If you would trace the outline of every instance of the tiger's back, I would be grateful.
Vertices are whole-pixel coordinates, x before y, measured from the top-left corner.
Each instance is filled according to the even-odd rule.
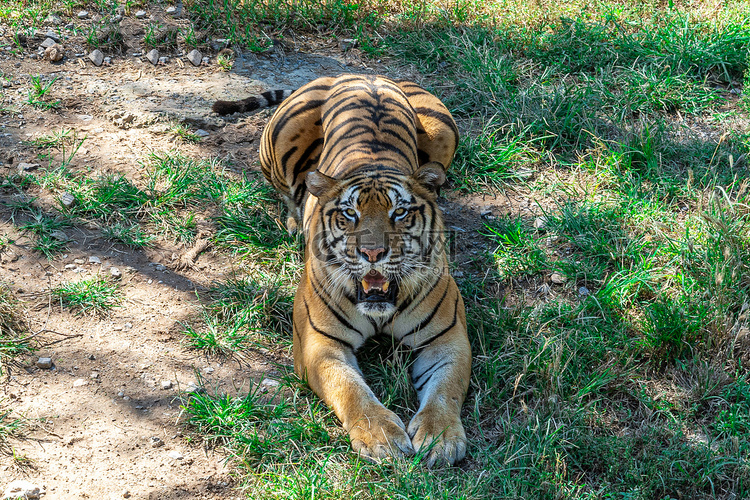
[[[293,227],[302,220],[302,208],[307,192],[305,183],[306,173],[316,170],[331,177],[341,178],[361,166],[376,163],[396,168],[406,173],[412,173],[421,165],[434,161],[448,168],[458,143],[458,130],[448,110],[438,99],[412,82],[391,80],[384,77],[356,75],[345,75],[340,77],[326,77],[315,80],[300,88],[281,104],[264,131],[261,141],[260,160],[264,176],[283,196],[290,210],[290,223]]]

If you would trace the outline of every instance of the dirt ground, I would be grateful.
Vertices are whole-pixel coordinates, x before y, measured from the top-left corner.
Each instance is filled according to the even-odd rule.
[[[31,249],[32,240],[19,230],[8,204],[17,193],[0,189],[0,233],[14,241],[0,253],[0,277],[26,305],[31,328],[43,346],[35,355],[20,359],[0,385],[0,400],[31,421],[26,437],[12,442],[16,457],[0,453],[0,493],[12,480],[25,479],[46,489],[45,499],[99,498],[241,498],[221,450],[203,449],[198,441],[182,433],[179,394],[199,384],[217,389],[239,387],[250,378],[258,380],[273,374],[274,364],[260,353],[246,353],[242,360],[208,357],[185,346],[180,323],[198,311],[196,293],[234,273],[236,267],[230,256],[210,250],[200,255],[195,269],[177,270],[180,255],[188,249],[159,240],[152,248],[134,250],[105,240],[96,228],[79,226],[65,230],[71,241],[67,251],[50,260]],[[223,119],[209,112],[216,98],[235,99],[272,88],[294,88],[318,76],[354,72],[389,72],[386,67],[364,62],[355,49],[345,52],[334,42],[258,55],[239,53],[232,72],[222,71],[213,58],[208,66],[193,67],[185,58],[171,54],[166,64],[154,66],[132,48],[112,56],[111,66],[94,67],[73,38],[65,41],[66,57],[58,64],[30,57],[43,37],[31,41],[22,55],[0,51],[0,70],[4,83],[0,120],[0,174],[4,177],[18,170],[20,163],[43,164],[38,150],[24,142],[66,128],[88,137],[72,162],[75,167],[88,167],[92,173],[121,173],[137,181],[140,175],[139,163],[149,152],[175,149],[174,135],[165,132],[169,123],[178,122],[209,133],[198,145],[178,144],[182,152],[197,157],[219,156],[231,159],[236,168],[251,168],[257,157],[258,141],[267,113]],[[110,271],[111,266],[121,269],[125,302],[106,316],[77,316],[50,302],[48,290],[61,283]],[[516,210],[525,200],[451,199],[444,203],[449,224],[469,235],[487,214]],[[62,100],[60,110],[41,111],[26,104],[32,75],[58,77],[50,97]],[[32,188],[35,204],[52,214],[58,204],[48,191]],[[52,357],[52,369],[37,368],[37,357]],[[459,244],[469,256],[474,242],[462,237]],[[135,23],[125,31],[135,38],[140,33]]]

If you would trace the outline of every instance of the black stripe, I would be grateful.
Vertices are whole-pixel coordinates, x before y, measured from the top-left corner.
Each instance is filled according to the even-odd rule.
[[[308,322],[314,331],[330,339],[338,342],[344,345],[353,351],[354,349],[352,345],[347,342],[336,337],[324,331],[319,328],[314,324],[310,315],[309,307],[307,303],[306,299],[303,298],[303,303],[305,307],[307,315]]]
[[[428,316],[424,319],[406,335],[402,337],[402,340],[407,337],[413,335],[422,329],[429,324],[434,317],[444,300],[447,295],[449,287],[447,283],[443,294]]]
[[[439,371],[443,367],[452,363],[451,361],[446,361],[429,374],[429,375],[422,383],[417,386],[415,381],[415,391],[420,392],[424,387],[431,379],[433,375]],[[423,374],[424,376],[424,371]]]
[[[452,329],[456,325],[457,321],[458,300],[458,296],[457,294],[456,302],[454,308],[454,314],[453,319],[451,324],[443,330],[418,346],[417,349],[422,348],[436,340],[443,335]]]
[[[272,132],[271,140],[273,144],[276,144],[281,131],[286,127],[288,122],[304,112],[319,108],[325,101],[323,100],[313,100],[301,103],[301,105],[294,109],[291,109],[283,114],[276,124]],[[292,106],[299,102],[297,100]]]
[[[309,158],[324,142],[322,136],[311,142],[310,144],[302,154],[296,163],[293,170],[293,179],[296,179],[300,173],[309,169],[318,162],[319,156],[315,158]],[[281,163],[286,172],[286,162]]]

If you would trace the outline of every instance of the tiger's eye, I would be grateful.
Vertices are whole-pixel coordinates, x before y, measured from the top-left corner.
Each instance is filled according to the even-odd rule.
[[[393,215],[399,217],[405,214],[408,211],[404,208],[396,208],[398,209],[394,210]]]
[[[346,215],[347,215],[352,218],[356,217],[357,214],[355,210],[350,208],[346,210],[345,211]]]

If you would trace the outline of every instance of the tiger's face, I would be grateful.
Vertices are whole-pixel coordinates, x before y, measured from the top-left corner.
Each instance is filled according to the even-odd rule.
[[[423,286],[428,286],[435,274],[443,271],[437,260],[442,251],[442,226],[435,202],[436,189],[445,179],[441,164],[425,168],[410,176],[397,172],[370,171],[339,182],[317,172],[308,175],[308,186],[312,194],[318,193],[321,207],[322,225],[317,235],[313,235],[325,274],[331,289],[338,290],[354,301],[360,313],[375,317],[389,316],[395,312],[399,295],[414,296]],[[315,182],[327,185],[321,193]]]

